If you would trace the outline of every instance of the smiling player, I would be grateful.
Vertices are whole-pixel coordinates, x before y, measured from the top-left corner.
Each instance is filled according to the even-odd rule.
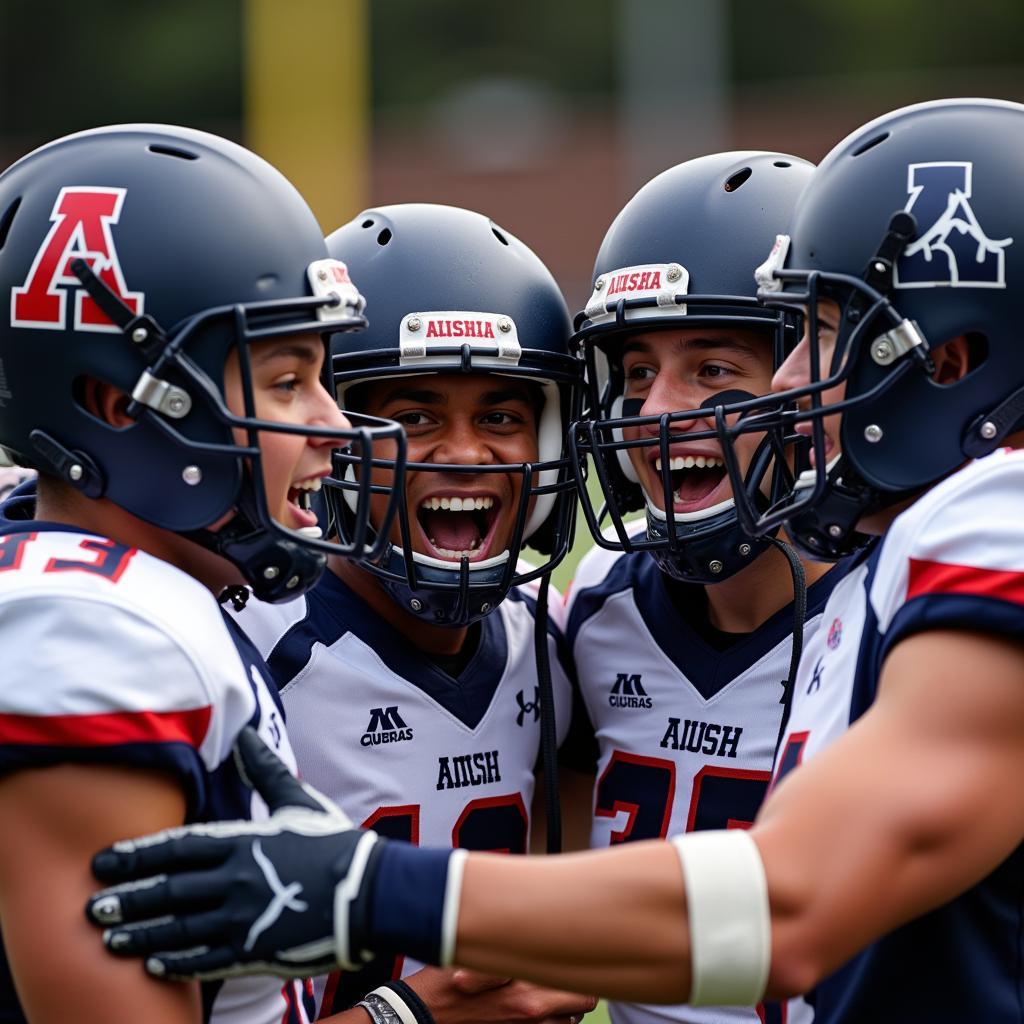
[[[299,603],[277,607],[251,605],[239,619],[263,652],[278,683],[303,776],[339,802],[352,819],[382,834],[428,845],[526,853],[541,737],[541,688],[535,654],[536,588],[526,585],[563,555],[571,533],[575,489],[564,448],[566,423],[579,399],[580,364],[567,354],[569,323],[564,301],[551,275],[528,247],[478,213],[444,206],[402,205],[368,210],[328,237],[329,250],[346,261],[372,309],[371,325],[356,341],[337,345],[334,362],[338,397],[344,409],[395,419],[406,431],[409,462],[395,524],[382,557],[354,562],[333,558],[322,582]],[[462,985],[447,972],[412,972],[407,981],[429,1009],[447,1022],[564,1018],[590,1009],[590,999],[478,978]],[[316,983],[322,1014],[345,1010],[377,986],[420,966],[387,957],[359,974],[335,974]],[[555,649],[562,637],[556,628],[548,639],[558,721],[568,723],[570,686]],[[526,541],[551,555],[537,568],[519,562]],[[404,1008],[409,990],[389,987],[376,995]],[[383,460],[374,481],[389,491],[396,468]],[[347,534],[351,511],[343,501],[336,509],[339,528]],[[385,515],[388,495],[374,497],[375,522]]]
[[[799,158],[777,153],[739,152],[704,156],[669,169],[640,189],[612,223],[596,259],[593,296],[577,319],[576,341],[587,360],[593,416],[576,434],[581,459],[591,458],[612,523],[603,534],[585,491],[584,502],[598,546],[581,561],[570,597],[567,632],[584,705],[561,756],[570,768],[596,775],[589,841],[595,848],[707,829],[750,826],[766,793],[785,705],[794,649],[820,626],[823,605],[843,569],[805,562],[806,596],[800,588],[795,641],[792,567],[784,554],[741,530],[714,418],[715,405],[769,392],[776,354],[796,344],[794,318],[758,307],[752,270],[785,225],[814,167]],[[612,1004],[613,1019],[628,1022],[758,1020],[754,1009],[703,1009]],[[735,445],[746,488],[759,494],[768,481],[764,437],[744,433]],[[778,1007],[758,1008],[763,1020],[778,1020]],[[643,509],[644,520],[627,524],[626,514]]]
[[[0,805],[5,835],[0,854],[0,905],[4,949],[0,1017],[20,1021],[273,1022],[307,1020],[302,986],[262,980],[171,989],[96,957],[74,906],[89,883],[82,870],[90,845],[153,826],[260,813],[229,754],[238,731],[251,724],[282,758],[294,764],[279,705],[256,650],[218,608],[217,597],[247,582],[269,601],[299,593],[323,571],[326,553],[364,553],[323,541],[299,495],[332,473],[332,450],[347,441],[366,444],[371,434],[353,431],[322,383],[327,333],[361,327],[361,300],[341,264],[329,257],[312,213],[284,177],[252,153],[214,136],[182,128],[137,124],[89,131],[56,141],[24,157],[0,176],[0,288],[5,316],[0,326],[0,443],[19,463],[39,470],[37,492],[11,499],[0,514],[0,648],[4,651],[0,709]]]

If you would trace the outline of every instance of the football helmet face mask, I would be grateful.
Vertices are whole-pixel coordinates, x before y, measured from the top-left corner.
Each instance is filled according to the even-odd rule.
[[[573,427],[573,453],[584,513],[596,543],[612,550],[647,550],[665,573],[687,582],[712,583],[726,579],[759,556],[768,540],[756,540],[742,532],[733,497],[727,494],[696,511],[679,509],[681,478],[694,472],[678,445],[719,448],[714,411],[755,397],[737,389],[709,396],[700,407],[640,415],[643,401],[629,396],[622,356],[624,342],[639,333],[662,332],[666,346],[681,330],[704,329],[761,335],[767,353],[777,360],[796,343],[799,332],[795,310],[767,310],[758,304],[752,271],[789,215],[814,166],[798,158],[779,153],[735,152],[702,157],[671,168],[650,181],[625,206],[607,232],[595,264],[595,288],[585,310],[577,315],[572,347],[585,359],[590,418]],[[755,508],[766,502],[763,493],[772,486],[771,442],[767,437],[745,458],[746,478],[731,482]],[[657,499],[644,490],[630,452],[656,466]],[[599,513],[583,482],[592,463],[605,502]],[[644,509],[647,530],[627,527],[628,514]],[[697,470],[703,475],[726,475],[715,456],[713,468]],[[601,530],[605,514],[614,530],[610,536]],[[723,480],[709,480],[712,496]]]
[[[426,388],[436,375],[487,375],[498,380],[525,382],[536,388],[538,459],[504,464],[408,462],[408,474],[427,474],[454,490],[489,489],[487,479],[511,481],[512,506],[470,514],[486,520],[478,529],[483,552],[476,559],[464,551],[461,557],[426,552],[429,538],[422,510],[399,503],[397,537],[387,538],[383,554],[360,561],[403,608],[437,625],[465,626],[493,610],[512,588],[548,572],[563,558],[571,541],[575,506],[575,485],[566,445],[566,424],[580,413],[582,366],[566,350],[570,329],[566,304],[551,274],[524,244],[479,213],[429,204],[406,204],[367,210],[328,237],[330,254],[349,263],[372,310],[370,327],[358,336],[339,338],[333,361],[339,403],[345,412],[366,382],[406,378]],[[500,551],[490,551],[487,536],[497,537],[494,516],[510,519],[507,542]],[[525,542],[546,557],[534,568],[518,562]],[[347,535],[348,502],[336,502],[335,516],[343,535]],[[390,479],[393,471],[386,460],[377,460],[378,478]]]
[[[855,526],[864,516],[922,492],[966,461],[993,451],[1024,418],[1024,355],[1019,343],[1019,301],[1014,285],[1024,279],[1024,213],[1006,197],[1014,194],[1024,158],[1024,107],[1001,100],[939,100],[894,111],[854,132],[827,156],[798,204],[789,233],[782,236],[757,274],[765,303],[798,303],[808,309],[806,359],[799,364],[801,381],[722,430],[724,445],[745,430],[769,430],[795,450],[795,476],[786,493],[765,512],[746,503],[743,513],[752,531],[770,531],[784,521],[793,540],[812,556],[835,560],[864,543]],[[970,371],[955,381],[936,381],[932,352],[960,335],[969,339]],[[821,310],[831,309],[838,322],[825,328]]]
[[[349,544],[327,542],[281,524],[272,517],[264,482],[258,434],[266,431],[338,440],[336,487],[348,460],[371,462],[375,442],[400,432],[396,425],[367,421],[348,430],[274,422],[256,418],[250,347],[255,342],[299,334],[321,336],[363,327],[363,301],[341,264],[329,258],[315,219],[298,193],[274,168],[236,144],[196,130],[158,125],[128,125],[90,130],[55,141],[26,156],[0,175],[0,288],[8,297],[9,317],[0,332],[0,375],[5,393],[0,404],[0,442],[17,461],[55,475],[92,498],[105,497],[153,526],[181,534],[230,560],[262,600],[281,600],[299,594],[318,578],[327,554],[358,555],[368,553],[368,487],[357,492],[355,526]],[[82,383],[92,378],[127,393],[130,426],[117,430],[88,411],[82,401]],[[226,362],[233,351],[238,355],[243,401],[241,414],[228,409],[224,394]],[[228,523],[214,533],[206,528],[227,516]]]

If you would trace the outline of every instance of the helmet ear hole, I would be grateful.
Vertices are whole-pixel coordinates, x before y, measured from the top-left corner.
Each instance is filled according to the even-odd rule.
[[[185,160],[194,160],[198,159],[198,154],[181,149],[162,145],[150,145],[148,148],[150,152],[157,154]]]
[[[377,235],[377,241],[380,246],[386,246],[391,241],[392,233],[390,229],[385,228]]]
[[[732,192],[740,188],[750,177],[753,170],[749,167],[744,167],[728,178],[724,184],[724,191],[728,192]]]
[[[949,340],[932,351],[931,356],[937,368],[933,377],[935,383],[941,387],[947,387],[959,383],[982,367],[988,357],[988,339],[980,332],[970,332]]]
[[[857,157],[880,144],[889,138],[890,132],[884,132],[868,140],[850,154],[853,157]]]

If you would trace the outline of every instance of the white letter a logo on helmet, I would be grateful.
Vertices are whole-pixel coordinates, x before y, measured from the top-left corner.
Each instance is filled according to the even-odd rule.
[[[52,226],[36,254],[24,285],[11,290],[11,326],[63,330],[67,325],[66,303],[69,288],[75,291],[73,326],[75,330],[115,332],[119,330],[88,295],[69,266],[76,257],[85,260],[97,276],[138,316],[144,310],[144,293],[127,291],[110,227],[117,223],[127,190],[123,188],[82,186],[62,188],[51,213]]]

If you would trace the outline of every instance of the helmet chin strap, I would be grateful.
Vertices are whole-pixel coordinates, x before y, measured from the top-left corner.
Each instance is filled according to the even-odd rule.
[[[251,478],[246,469],[239,496],[239,502],[233,517],[216,532],[205,529],[182,531],[181,535],[230,562],[240,570],[256,599],[270,603],[282,602],[302,593],[314,584],[326,567],[326,556],[287,538],[275,535],[260,523]],[[237,608],[240,599],[236,588],[228,588],[224,596]]]

